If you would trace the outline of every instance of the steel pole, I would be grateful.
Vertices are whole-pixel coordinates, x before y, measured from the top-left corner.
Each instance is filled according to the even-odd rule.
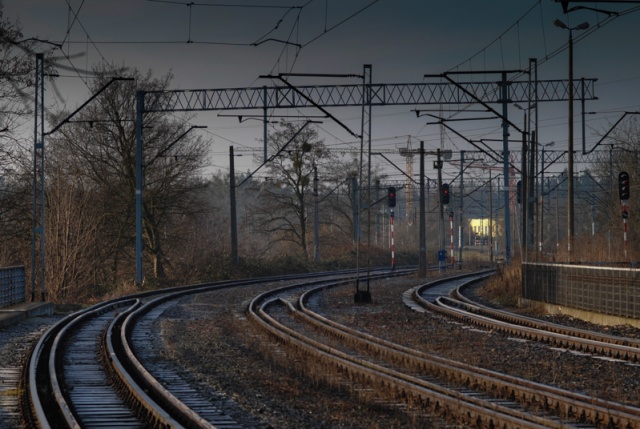
[[[490,169],[489,172],[489,248],[490,246],[489,253],[491,266],[493,264],[494,260],[493,237],[493,228],[494,224],[493,217],[493,205],[492,200],[493,202],[492,174]]]
[[[502,112],[503,142],[503,154],[504,194],[505,228],[505,261],[508,266],[511,261],[510,214],[510,204],[509,193],[510,189],[509,172],[509,147],[508,142],[509,134],[508,111],[508,87],[507,76],[505,72],[503,72],[501,89],[502,91],[501,98],[503,110]]]
[[[443,166],[441,158],[441,150],[439,147],[437,150],[437,168],[438,186],[439,200],[439,244],[438,251],[444,251],[445,246],[444,227],[444,204],[442,200],[442,168]],[[440,269],[442,269],[443,262],[438,257],[438,264]]]
[[[316,262],[320,262],[319,245],[319,212],[318,189],[318,180],[317,166],[314,166],[314,186],[313,190],[314,202],[314,259]]]
[[[568,254],[568,262],[571,262],[572,242],[574,235],[574,168],[573,155],[574,151],[573,132],[573,107],[574,99],[573,76],[573,44],[572,29],[569,29],[569,81],[568,96],[569,100],[568,113],[568,209],[568,242],[567,246]]]
[[[419,241],[420,239],[419,248],[419,277],[426,277],[426,234],[425,211],[425,160],[424,141],[420,141],[420,181],[419,210]]]
[[[143,165],[143,136],[142,132],[143,128],[143,122],[144,100],[145,95],[144,91],[137,91],[136,96],[136,186],[135,196],[136,206],[136,283],[141,284],[143,280],[142,253],[143,251],[142,230],[143,172],[142,163]]]
[[[544,187],[545,151],[545,147],[543,144],[541,152],[541,167],[540,172],[541,176],[540,181],[540,203],[539,226],[539,250],[541,258],[543,258],[544,236]]]
[[[458,225],[459,233],[459,252],[458,263],[460,270],[462,266],[462,258],[464,243],[463,213],[463,204],[464,182],[463,176],[464,174],[464,158],[465,150],[460,152],[461,159],[460,176],[459,215]]]

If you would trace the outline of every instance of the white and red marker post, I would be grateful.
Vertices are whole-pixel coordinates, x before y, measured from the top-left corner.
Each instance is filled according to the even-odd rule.
[[[394,236],[394,211],[392,207],[390,210],[390,230],[391,252],[391,269],[395,271],[395,257]]]
[[[391,255],[391,270],[395,270],[395,258],[394,235],[394,208],[396,205],[396,187],[389,187],[387,197],[388,202],[388,206],[390,210],[390,233]]]
[[[450,219],[450,258],[452,269],[453,269],[455,264],[454,249],[454,238],[453,223],[453,219],[454,215],[453,212],[450,212],[449,221]]]
[[[622,200],[622,210],[623,226],[624,248],[624,253],[625,261],[627,258],[627,223],[628,213],[627,208],[626,201]]]
[[[624,248],[624,256],[626,261],[627,255],[627,220],[628,216],[627,205],[627,201],[630,196],[630,178],[629,174],[625,171],[621,171],[618,176],[619,193],[619,197],[621,201],[622,210],[623,226]]]

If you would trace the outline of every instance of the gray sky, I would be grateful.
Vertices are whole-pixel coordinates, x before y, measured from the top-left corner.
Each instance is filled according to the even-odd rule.
[[[80,75],[66,71],[56,82],[62,98],[47,95],[49,103],[75,108],[90,96],[85,83],[91,77],[82,72],[102,60],[162,75],[172,71],[175,89],[224,88],[271,85],[259,75],[283,72],[312,73],[361,73],[363,64],[372,64],[374,83],[422,83],[424,74],[436,74],[451,70],[510,70],[526,68],[529,58],[539,59],[539,79],[567,79],[568,50],[564,50],[569,32],[551,24],[557,17],[572,27],[588,20],[592,29],[575,32],[574,77],[597,78],[596,93],[600,100],[589,102],[586,109],[597,113],[587,117],[587,150],[626,111],[640,110],[640,69],[638,52],[640,12],[628,13],[611,20],[606,14],[585,10],[564,14],[560,5],[551,0],[451,0],[438,2],[425,0],[234,0],[193,2],[132,0],[4,0],[5,19],[20,21],[25,37],[36,37],[64,44],[63,51],[70,58],[60,63],[81,69]],[[406,145],[410,135],[414,149],[422,139],[428,148],[442,147],[453,151],[474,149],[452,133],[442,134],[438,125],[426,125],[427,119],[417,118],[411,107],[374,108],[372,137],[374,149],[393,149]],[[203,112],[190,123],[209,126],[208,130],[196,130],[212,140],[213,166],[227,168],[228,147],[259,147],[263,127],[257,120],[239,124],[237,119],[217,117],[217,112]],[[540,142],[555,142],[554,150],[567,150],[567,103],[548,103],[540,107]],[[451,124],[469,138],[501,138],[499,119]],[[319,126],[320,137],[335,148],[358,147],[353,137],[328,120]],[[336,109],[331,112],[353,129],[359,132],[361,112],[357,109]],[[602,1],[596,4],[600,8],[624,12],[640,6]],[[244,170],[256,168],[249,155],[235,161],[238,169]],[[328,79],[307,78],[294,81],[299,85],[332,84]],[[508,113],[514,122],[522,121],[522,112],[511,106]],[[581,148],[580,123],[576,120],[576,149]],[[291,42],[291,46],[274,41],[251,45],[268,38]],[[397,154],[389,157],[403,167],[405,161]],[[494,80],[495,76],[478,75],[475,80]],[[518,150],[521,145],[514,143],[511,149]],[[359,83],[341,80],[334,83]],[[446,174],[456,174],[453,167]],[[581,112],[576,102],[575,113]],[[305,114],[318,114],[306,109]]]

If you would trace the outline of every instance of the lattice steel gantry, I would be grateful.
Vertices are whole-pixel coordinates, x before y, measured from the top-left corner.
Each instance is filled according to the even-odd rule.
[[[363,109],[363,115],[370,115],[373,106],[407,105],[411,106],[453,104],[502,104],[504,113],[507,103],[522,102],[565,101],[569,99],[569,80],[519,81],[463,82],[454,81],[447,75],[440,75],[447,78],[449,82],[437,82],[376,84],[363,80],[363,84],[311,86],[279,86],[247,88],[158,91],[138,91],[137,96],[136,169],[136,282],[143,282],[142,263],[142,217],[143,181],[142,177],[143,147],[142,123],[145,112],[201,111],[255,109],[265,112],[269,109],[343,107],[368,107]],[[581,86],[571,88],[575,100],[595,100],[595,79],[581,79]],[[505,169],[505,183],[509,183],[507,167]],[[371,117],[363,118],[363,123],[370,124]],[[532,93],[536,94],[536,100],[529,99]],[[505,124],[504,135],[508,134],[507,129],[509,125]]]

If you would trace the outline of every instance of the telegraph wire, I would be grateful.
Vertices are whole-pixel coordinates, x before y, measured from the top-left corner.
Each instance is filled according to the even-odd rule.
[[[138,44],[143,45],[164,44],[168,45],[173,44],[190,44],[213,45],[242,46],[252,46],[252,43],[240,42],[227,42],[205,41],[198,41],[196,40],[189,42],[182,40],[139,40],[117,41],[95,41],[91,40],[92,45],[133,45]],[[67,44],[78,44],[85,43],[84,41],[67,41]]]
[[[300,9],[286,41],[276,61],[269,74],[273,74],[274,70],[278,67],[284,55],[288,50],[289,45],[294,31],[299,26],[299,22],[302,9]],[[296,61],[299,53],[303,46],[298,45],[295,57]],[[289,72],[293,70],[293,66],[295,63],[295,59],[290,70],[286,65],[285,67],[285,71]]]
[[[546,36],[545,27],[544,23],[546,22],[544,16],[543,12],[544,12],[542,7],[541,6],[539,7],[540,13],[540,23],[542,34],[543,43],[545,55],[546,55],[548,51],[547,44]],[[540,5],[541,0],[537,1]]]
[[[302,46],[303,48],[307,46],[320,38],[324,36],[328,33],[345,23],[361,13],[380,1],[381,0],[373,0],[373,1],[359,10],[355,12],[351,15],[339,22],[307,42]]]
[[[282,16],[278,21],[274,27],[265,34],[257,39],[252,45],[256,45],[258,44],[269,36],[270,34],[279,29],[284,20],[287,16],[294,8],[290,8],[286,10]],[[299,19],[299,15],[300,11],[298,14]]]
[[[66,0],[67,5],[69,6],[69,11],[70,9],[73,13],[75,17],[74,22],[77,21],[77,22],[80,26],[89,40],[91,41],[91,43],[94,47],[104,62],[108,62],[102,53],[95,44],[92,39],[90,35],[79,18],[77,12],[73,10],[69,1],[70,0]],[[83,2],[78,10],[78,13],[84,2],[84,0],[83,1]],[[65,41],[67,37],[68,36],[65,36]]]
[[[515,23],[510,26],[492,41],[478,52],[448,71],[458,70],[463,64],[470,63],[481,53],[486,56],[486,51],[497,42],[500,42],[500,51],[504,68],[504,51],[502,45],[503,38],[515,27],[519,29],[520,24],[536,7],[540,7],[541,18],[542,20],[542,9],[541,0],[538,0],[538,2],[525,12]],[[598,19],[596,24],[585,31],[580,33],[574,37],[574,44],[589,36],[594,32],[615,20],[617,18],[621,16],[633,13],[640,10],[640,6],[636,6],[615,14],[610,14],[602,20]],[[553,58],[563,52],[568,48],[568,41],[549,53],[546,44],[546,36],[544,32],[544,22],[542,26],[545,56],[537,61],[538,66]],[[509,79],[513,81],[517,79],[527,72],[523,72],[516,74]],[[418,133],[422,131],[427,126],[425,124]],[[518,37],[519,49],[520,47],[520,40]]]
[[[537,7],[541,6],[541,0],[537,0],[539,1],[526,11],[515,23],[511,25],[498,36],[484,47],[476,53],[464,61],[449,69],[448,71],[456,70],[466,63],[473,61],[474,58],[484,52],[493,45],[498,42],[502,43],[502,38],[515,27],[528,15]]]
[[[518,42],[518,59],[519,61],[518,68],[521,69],[523,68],[522,63],[522,47],[520,29],[520,24],[519,22],[517,26]]]
[[[295,9],[304,7],[305,6],[287,6],[271,5],[249,4],[213,3],[187,2],[178,1],[172,0],[145,0],[148,2],[159,3],[174,4],[190,6],[220,7],[227,8],[259,8],[282,9]]]
[[[68,0],[67,1],[68,11],[73,12],[74,17],[72,22],[68,23],[65,36],[61,44],[64,45],[65,41],[69,37],[71,29],[75,23],[78,19],[78,14],[82,8],[86,0],[82,0],[82,2],[78,8],[78,9],[77,13],[73,11],[71,5]]]

